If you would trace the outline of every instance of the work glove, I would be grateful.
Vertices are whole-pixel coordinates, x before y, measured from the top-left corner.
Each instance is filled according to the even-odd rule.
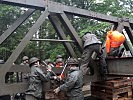
[[[47,70],[48,72],[52,72],[52,71],[49,67]]]
[[[57,77],[57,76],[53,76],[53,77],[56,81]]]
[[[54,91],[57,95],[60,91],[60,88],[59,87],[55,89],[54,90]]]

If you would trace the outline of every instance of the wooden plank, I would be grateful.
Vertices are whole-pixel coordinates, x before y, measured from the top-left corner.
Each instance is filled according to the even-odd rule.
[[[111,89],[116,88],[118,88],[126,86],[132,85],[132,81],[129,79],[112,79],[114,80],[100,81],[96,82],[92,82],[92,85],[95,86],[99,86],[109,88],[113,88]]]
[[[104,100],[131,100],[132,96],[132,87],[131,80],[125,79],[114,79],[116,80],[101,81],[96,82],[92,82],[91,89],[91,95],[95,97],[100,98]]]

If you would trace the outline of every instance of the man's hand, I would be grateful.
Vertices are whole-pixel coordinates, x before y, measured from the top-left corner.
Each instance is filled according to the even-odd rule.
[[[61,75],[58,76],[59,80],[63,80],[62,79]]]
[[[55,89],[54,91],[57,95],[60,91],[60,88],[59,87]]]
[[[58,77],[57,76],[53,76],[54,79],[56,80]]]
[[[48,68],[47,67],[47,71],[51,72],[52,70]]]

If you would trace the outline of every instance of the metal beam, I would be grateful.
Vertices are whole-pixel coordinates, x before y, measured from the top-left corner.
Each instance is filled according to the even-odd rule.
[[[131,25],[132,30],[133,28],[133,18],[127,18],[130,20],[128,21]]]
[[[99,13],[91,11],[90,11],[83,9],[78,8],[70,6],[63,5],[63,4],[47,0],[1,0],[0,3],[5,4],[11,5],[20,6],[24,7],[37,9],[44,10],[47,8],[49,12],[62,13],[63,10],[66,14],[67,13],[83,17],[95,19],[101,21],[103,21],[111,23],[117,23],[118,21],[119,20],[124,19],[125,21],[128,20],[129,22],[129,23],[133,24],[133,20],[132,18],[128,18],[124,17],[125,18],[120,18],[112,16]]]
[[[124,23],[123,22],[119,22],[117,27],[116,30],[124,34],[123,31],[124,27]],[[127,42],[127,38],[123,44],[126,49],[126,50],[130,50],[131,54],[133,54],[132,49],[128,41]]]
[[[67,38],[62,28],[60,22],[59,24],[59,20],[56,15],[52,15],[50,14],[49,18],[53,26],[58,34],[58,35],[60,38],[66,40],[64,39],[68,39]],[[70,56],[75,57],[77,57],[70,43],[63,43]]]
[[[30,9],[27,11],[21,16],[8,28],[0,37],[0,45],[3,41],[4,43],[4,39],[5,40],[19,27],[31,14],[36,10],[32,9]]]
[[[29,85],[28,82],[23,83],[25,82],[23,82],[19,82],[21,83],[7,84],[0,84],[0,96],[5,95],[10,95],[8,94],[13,95],[17,93],[24,93],[25,91],[25,89],[26,91]]]
[[[71,35],[72,40],[76,41],[77,46],[82,53],[83,48],[83,44],[82,41],[78,35],[76,31],[67,17],[65,13],[61,13],[63,14],[59,14],[59,17],[63,25],[67,32],[69,32],[70,37]]]
[[[76,41],[70,40],[65,40],[53,39],[35,39],[35,38],[30,41],[43,41],[56,42],[74,42]]]
[[[124,27],[128,35],[129,39],[130,39],[132,44],[133,44],[133,33],[129,23],[126,23],[129,25]]]
[[[47,5],[46,2],[47,4],[47,0],[0,0],[1,5],[2,4],[5,4],[10,5],[23,7],[36,9],[45,10],[45,6]]]
[[[123,58],[119,58],[107,59],[108,69],[109,67],[109,73],[112,74],[116,75],[114,74],[118,75],[122,75],[125,76],[123,75],[128,76],[133,76],[133,65],[132,67],[133,63],[133,58],[131,57],[127,58],[127,57]]]
[[[63,10],[66,14],[67,13],[78,16],[89,18],[95,19],[100,21],[111,22],[109,23],[114,23],[118,22],[119,17],[118,19],[118,17],[110,16],[103,14],[87,10],[83,9],[70,6],[63,5],[63,4],[51,1],[49,1],[48,4],[48,10],[51,12],[58,13],[62,13]]]
[[[131,28],[130,25],[127,27],[126,26],[124,27],[127,34],[129,38],[132,45],[131,46],[128,42],[128,45],[131,55],[133,56],[133,47],[132,49],[133,41],[133,33]],[[129,42],[127,40],[125,41]]]
[[[121,34],[124,28],[123,23],[122,22],[118,22],[118,25],[116,30],[120,32]]]
[[[129,23],[133,24],[133,19],[131,18],[125,18],[127,17],[119,18],[114,16],[108,15],[103,14],[87,10],[83,9],[70,6],[63,5],[63,4],[51,1],[48,1],[47,3],[48,9],[50,12],[61,13],[62,13],[63,10],[66,14],[67,13],[83,17],[95,19],[101,21],[112,23],[117,23],[118,21],[122,19],[122,20],[127,21],[128,19]]]
[[[8,73],[8,71],[12,65],[16,60],[21,53],[28,43],[29,43],[30,39],[32,39],[32,37],[36,32],[41,25],[42,25],[46,18],[49,14],[47,10],[46,11],[42,13],[42,14],[36,22],[30,29],[28,33],[26,35],[22,40],[19,45],[18,45],[14,51],[5,63],[0,69],[0,74],[1,72],[0,79],[1,83],[4,83],[5,82],[5,78],[4,78],[6,74],[7,71]]]
[[[95,12],[90,11],[83,9],[78,8],[70,6],[63,5],[63,4],[47,0],[1,0],[1,3],[10,5],[21,6],[29,8],[39,9],[43,10],[43,9],[47,8],[49,12],[60,13],[62,13],[63,10],[66,14],[67,13],[79,16],[88,18],[92,18],[98,20],[107,22],[114,23],[118,22],[119,17],[118,19],[118,17],[110,16],[103,14]]]
[[[130,40],[133,45],[133,35],[132,30],[128,21],[126,23],[126,20],[124,19],[122,20],[118,23],[118,26],[116,30],[118,30],[120,32],[124,31],[122,30],[125,29]],[[131,46],[127,40],[127,38],[124,43],[124,45],[126,49],[126,50],[130,50],[130,52],[133,56],[133,50]],[[123,21],[124,21],[124,22],[123,23]]]
[[[125,77],[128,76],[133,77],[133,65],[132,67],[133,63],[133,58],[131,57],[127,58],[127,57],[123,58],[118,58],[106,59],[107,65],[108,65],[109,73],[108,75],[110,79],[113,75],[113,77],[121,77],[119,76],[123,77],[121,76]],[[88,70],[86,74],[84,77],[85,80],[83,81],[86,83],[96,81],[101,80],[102,77],[101,76],[99,70],[101,66],[100,67],[100,63],[99,60],[94,60],[96,61],[91,61],[90,66],[92,67],[91,69],[89,68],[94,74],[90,75]]]
[[[16,82],[9,84],[10,82],[8,84],[4,84],[0,83],[0,96],[3,95],[8,95],[6,94],[10,95],[8,94],[12,95],[17,93],[21,93],[25,92],[25,89],[26,91],[28,87],[28,83],[27,79],[23,79],[22,77],[23,81],[24,82],[14,83]],[[8,72],[22,72],[24,74],[30,73],[30,67],[29,66],[21,65],[12,65]],[[1,68],[3,64],[0,64],[0,66]]]

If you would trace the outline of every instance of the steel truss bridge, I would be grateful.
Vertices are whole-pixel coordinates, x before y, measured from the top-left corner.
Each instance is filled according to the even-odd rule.
[[[122,33],[124,28],[130,40],[131,44],[133,44],[133,35],[132,31],[133,27],[133,19],[129,18],[124,18],[126,17],[120,18],[106,15],[99,13],[86,10],[70,6],[63,5],[63,4],[47,0],[0,0],[0,3],[14,6],[18,6],[28,8],[28,10],[13,23],[0,37],[0,44],[2,44],[12,33],[28,19],[30,15],[32,15],[36,10],[40,10],[43,12],[42,13],[38,19],[33,26],[32,26],[16,48],[5,63],[5,64],[0,65],[0,95],[12,94],[15,93],[24,91],[27,87],[27,83],[23,82],[22,83],[8,84],[5,83],[5,76],[7,72],[29,72],[30,69],[26,67],[23,67],[19,65],[12,65],[16,60],[26,46],[32,38],[32,37],[37,31],[41,25],[42,25],[46,18],[50,18],[49,19],[55,29],[56,33],[57,33],[61,40],[58,42],[62,42],[70,56],[75,57],[77,57],[75,52],[70,42],[75,43],[80,52],[82,52],[82,41],[80,37],[78,35],[75,29],[67,16],[68,14],[90,19],[94,19],[99,21],[111,23],[113,25],[112,30],[117,30]],[[125,57],[127,58],[107,59],[110,75],[129,76],[133,76],[133,61],[132,57],[129,58]],[[93,81],[98,79],[98,76],[97,67],[94,67],[94,75],[90,76],[88,76],[87,80]],[[130,46],[129,42],[126,41],[124,44],[125,48],[130,51],[131,55],[133,55],[133,51],[131,46]],[[62,26],[67,30],[72,40],[67,40],[67,38],[64,30]],[[58,41],[56,40],[51,40],[54,41]]]

